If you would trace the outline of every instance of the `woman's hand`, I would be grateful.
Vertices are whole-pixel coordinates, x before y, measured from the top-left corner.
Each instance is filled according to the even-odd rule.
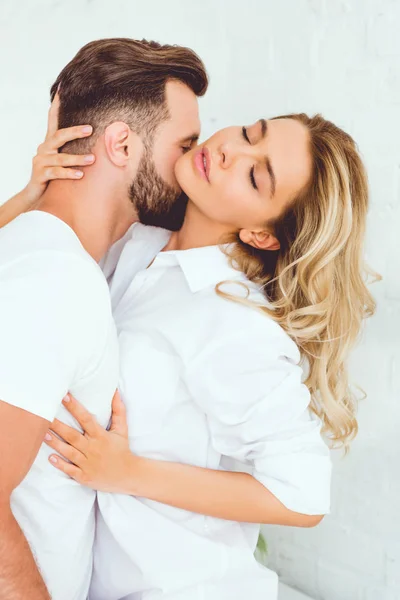
[[[111,429],[107,431],[100,427],[92,415],[70,396],[62,403],[84,429],[84,435],[57,420],[52,423],[49,433],[52,439],[45,442],[71,462],[53,454],[48,458],[53,465],[81,484],[100,491],[125,494],[142,497],[191,512],[233,521],[275,524],[305,527],[315,526],[322,520],[323,515],[300,514],[285,507],[267,488],[248,473],[223,471],[135,456],[130,452],[125,408],[117,392],[114,396]],[[66,441],[59,440],[53,432]]]
[[[93,131],[90,125],[74,127],[58,130],[58,120],[59,98],[57,93],[49,110],[48,127],[45,140],[38,148],[37,154],[34,158],[31,179],[26,187],[6,202],[0,206],[0,228],[6,225],[23,213],[35,208],[40,200],[50,180],[61,179],[80,180],[84,175],[83,171],[76,167],[92,165],[95,159],[94,155],[71,155],[57,152],[66,143],[75,139],[89,137]]]
[[[46,435],[45,443],[63,456],[51,454],[49,460],[53,466],[62,471],[79,483],[93,489],[106,492],[123,493],[127,486],[127,481],[132,478],[132,467],[135,457],[130,451],[125,407],[117,390],[112,401],[112,418],[110,430],[106,431],[99,425],[94,417],[75,399],[69,394],[63,401],[64,406],[82,427],[84,434],[55,419]]]
[[[27,197],[33,205],[40,199],[50,181],[57,179],[81,179],[85,173],[76,167],[92,165],[95,158],[92,154],[88,155],[73,155],[58,153],[58,150],[66,143],[73,140],[90,136],[93,128],[89,125],[72,127],[58,130],[58,115],[60,102],[58,94],[56,94],[50,108],[48,116],[48,126],[44,142],[38,147],[37,154],[33,159],[33,163],[31,179],[25,189]]]

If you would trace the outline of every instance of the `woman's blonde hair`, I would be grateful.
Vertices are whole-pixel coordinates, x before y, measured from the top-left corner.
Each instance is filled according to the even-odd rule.
[[[279,118],[290,118],[301,122],[309,130],[312,171],[309,183],[293,201],[281,217],[272,224],[275,235],[280,243],[280,251],[259,251],[245,244],[235,235],[226,251],[235,265],[251,280],[262,286],[269,301],[267,306],[258,306],[287,332],[297,344],[307,368],[306,384],[311,393],[311,408],[322,420],[323,430],[335,445],[346,445],[357,434],[356,399],[349,385],[346,361],[350,351],[359,336],[363,320],[375,312],[375,302],[366,286],[367,276],[372,273],[363,262],[363,244],[368,204],[368,186],[366,173],[354,140],[346,133],[320,115],[311,118],[304,114],[290,114]],[[218,293],[227,296],[220,287]]]

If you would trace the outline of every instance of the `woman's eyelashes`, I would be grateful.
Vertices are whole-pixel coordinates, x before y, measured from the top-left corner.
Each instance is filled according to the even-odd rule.
[[[250,170],[250,179],[252,187],[256,190],[258,190],[258,189],[254,174],[254,165]]]
[[[254,174],[255,167],[253,165],[252,167],[249,174],[250,182],[252,186],[255,190],[259,190],[258,189]],[[246,127],[242,126],[242,135],[246,142],[250,144],[251,144],[250,140],[249,140]]]

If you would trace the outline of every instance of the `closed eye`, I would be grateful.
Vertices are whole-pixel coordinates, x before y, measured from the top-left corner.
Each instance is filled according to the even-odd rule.
[[[242,129],[242,135],[245,140],[250,144],[250,141],[247,134],[247,130],[246,127],[243,126]]]
[[[186,153],[193,149],[197,145],[199,137],[198,135],[194,135],[191,137],[189,137],[183,140],[182,139],[181,149],[183,153]]]
[[[254,175],[254,165],[250,170],[250,181],[252,186],[255,190],[259,190],[258,189]]]
[[[255,190],[258,190],[257,184],[255,179],[254,172],[255,169],[253,165],[252,167],[249,174],[250,182],[252,186]],[[242,135],[246,142],[250,144],[251,144],[247,134],[247,129],[243,125],[242,130]]]
[[[189,143],[181,146],[183,153],[186,153],[193,149],[193,147],[197,145],[197,140],[193,140]]]

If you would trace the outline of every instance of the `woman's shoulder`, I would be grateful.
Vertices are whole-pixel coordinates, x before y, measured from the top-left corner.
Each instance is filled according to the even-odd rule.
[[[243,277],[235,281],[225,282],[215,288],[198,295],[196,304],[198,308],[202,306],[201,311],[204,315],[203,326],[208,322],[208,329],[214,342],[228,340],[233,344],[260,344],[264,346],[265,350],[269,349],[277,355],[285,355],[298,363],[300,356],[299,350],[296,344],[280,324],[274,319],[272,306],[259,286]]]

